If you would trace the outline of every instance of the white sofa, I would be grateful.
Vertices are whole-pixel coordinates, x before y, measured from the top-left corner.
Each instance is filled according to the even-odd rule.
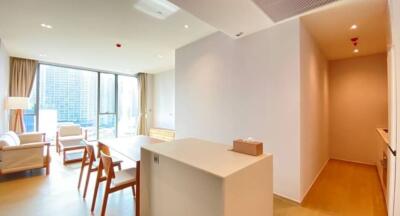
[[[50,143],[45,141],[45,133],[27,133],[18,135],[12,131],[0,135],[0,175],[5,174],[28,170],[38,168],[46,168],[46,175],[50,174],[49,173],[50,167],[50,154],[49,149]]]

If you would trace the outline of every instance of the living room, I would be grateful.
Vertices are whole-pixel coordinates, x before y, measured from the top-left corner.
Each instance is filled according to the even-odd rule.
[[[275,4],[259,0],[238,1],[126,0],[115,2],[100,0],[67,1],[63,0],[0,0],[0,215],[129,215],[160,216],[319,215],[400,215],[396,199],[399,195],[400,186],[395,179],[400,173],[396,154],[397,140],[397,88],[399,53],[400,1],[396,0],[289,1],[277,0]]]

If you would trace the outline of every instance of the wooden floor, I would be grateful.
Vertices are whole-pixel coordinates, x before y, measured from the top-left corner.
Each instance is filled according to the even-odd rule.
[[[328,164],[304,201],[302,206],[276,196],[274,200],[274,216],[280,216],[377,216],[386,215],[383,198],[375,168],[370,166],[361,165],[331,160]],[[50,176],[44,176],[42,170],[36,170],[32,172],[26,172],[0,177],[0,215],[11,216],[25,216],[32,215],[37,216],[90,215],[90,207],[93,184],[90,185],[87,200],[82,199],[81,194],[77,189],[77,182],[80,165],[76,164],[63,166],[60,158],[54,153],[51,172]],[[117,192],[111,195],[106,215],[134,215],[134,202],[131,191],[129,188],[121,192]],[[99,196],[95,215],[99,215],[99,209],[101,201]],[[133,164],[125,164],[126,167]]]
[[[279,216],[287,216],[291,215],[302,216],[387,216],[383,193],[381,189],[376,167],[334,160],[330,160],[317,180],[311,189],[301,205],[296,204],[281,198],[276,197],[274,205],[274,215]]]
[[[83,192],[78,192],[77,185],[80,167],[80,163],[71,164],[66,166],[62,165],[62,161],[61,157],[57,155],[55,151],[52,151],[52,160],[50,173],[49,177],[44,175],[44,170],[37,170],[14,174],[9,175],[5,177],[0,177],[0,216],[81,216],[90,215],[90,209],[93,193],[95,174],[91,177],[93,181],[89,185],[88,195],[85,201],[82,197]],[[107,216],[127,216],[134,215],[134,201],[131,188],[125,190],[116,192],[110,195],[109,202],[107,206]],[[100,215],[100,209],[103,193],[101,186],[96,206],[95,215]],[[123,168],[131,167],[135,165],[124,162]],[[81,191],[84,191],[82,186]]]

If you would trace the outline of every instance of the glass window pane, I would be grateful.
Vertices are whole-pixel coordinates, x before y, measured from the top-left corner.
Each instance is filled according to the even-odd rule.
[[[114,114],[101,114],[99,117],[99,139],[115,138],[116,136],[116,115]]]
[[[138,87],[137,78],[128,76],[124,76],[120,75],[118,78],[118,136],[120,137],[135,136],[137,131],[138,111]]]
[[[25,109],[24,112],[24,117],[25,131],[27,132],[31,132],[36,131],[36,111],[35,113],[36,107],[36,94],[37,92],[36,77],[34,81],[29,99],[29,109]]]
[[[40,91],[39,98],[40,102],[39,113],[39,130],[47,133],[47,137],[50,139],[54,139],[58,125],[78,124],[87,129],[88,131],[89,139],[97,139],[97,73],[89,71],[46,65],[40,65]]]
[[[113,74],[107,74],[101,73],[100,76],[100,113],[115,113],[115,75]]]

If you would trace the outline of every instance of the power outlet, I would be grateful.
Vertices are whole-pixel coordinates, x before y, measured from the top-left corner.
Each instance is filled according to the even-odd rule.
[[[159,164],[159,155],[154,155],[153,160],[155,164]]]

